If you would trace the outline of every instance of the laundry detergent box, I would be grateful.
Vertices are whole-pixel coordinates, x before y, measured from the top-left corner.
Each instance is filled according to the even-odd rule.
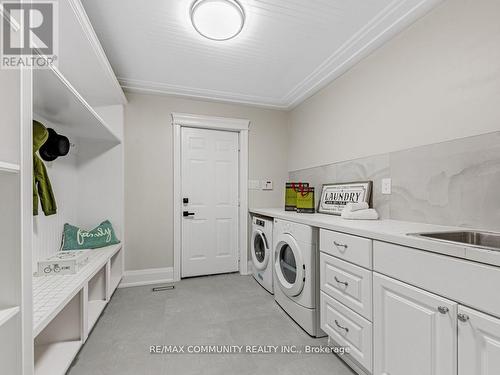
[[[88,263],[91,250],[79,250],[77,251],[59,251],[58,253],[38,262],[38,271],[37,276],[62,275],[75,274],[80,270]]]

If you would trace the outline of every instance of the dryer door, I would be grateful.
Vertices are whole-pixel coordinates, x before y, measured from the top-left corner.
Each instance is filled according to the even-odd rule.
[[[271,248],[270,250],[266,235],[259,229],[254,229],[252,236],[252,252],[251,250],[253,265],[256,269],[260,271],[264,270],[267,266],[269,261]]]
[[[288,234],[282,234],[276,241],[274,268],[280,287],[287,296],[294,297],[300,294],[303,291],[305,274],[303,259],[298,245],[294,238]]]

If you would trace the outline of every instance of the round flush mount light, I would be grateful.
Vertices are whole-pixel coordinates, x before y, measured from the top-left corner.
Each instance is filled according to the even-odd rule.
[[[196,0],[193,4],[190,11],[191,21],[194,27],[199,34],[211,40],[222,41],[231,39],[237,36],[241,31],[245,22],[245,15],[243,7],[235,0]]]

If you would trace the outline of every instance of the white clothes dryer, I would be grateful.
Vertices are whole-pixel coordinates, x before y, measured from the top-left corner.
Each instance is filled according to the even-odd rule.
[[[320,328],[319,307],[319,251],[317,246],[318,240],[318,229],[306,225],[278,219],[274,219],[274,229],[273,233],[274,243],[274,254],[275,300],[309,335],[316,337],[327,336]]]

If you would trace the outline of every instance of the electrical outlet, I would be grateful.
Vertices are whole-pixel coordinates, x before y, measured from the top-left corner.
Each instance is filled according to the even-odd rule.
[[[391,178],[386,178],[382,179],[382,194],[388,195],[391,194],[392,186],[392,182]]]
[[[262,190],[273,190],[273,182],[269,180],[263,180],[262,183]]]

